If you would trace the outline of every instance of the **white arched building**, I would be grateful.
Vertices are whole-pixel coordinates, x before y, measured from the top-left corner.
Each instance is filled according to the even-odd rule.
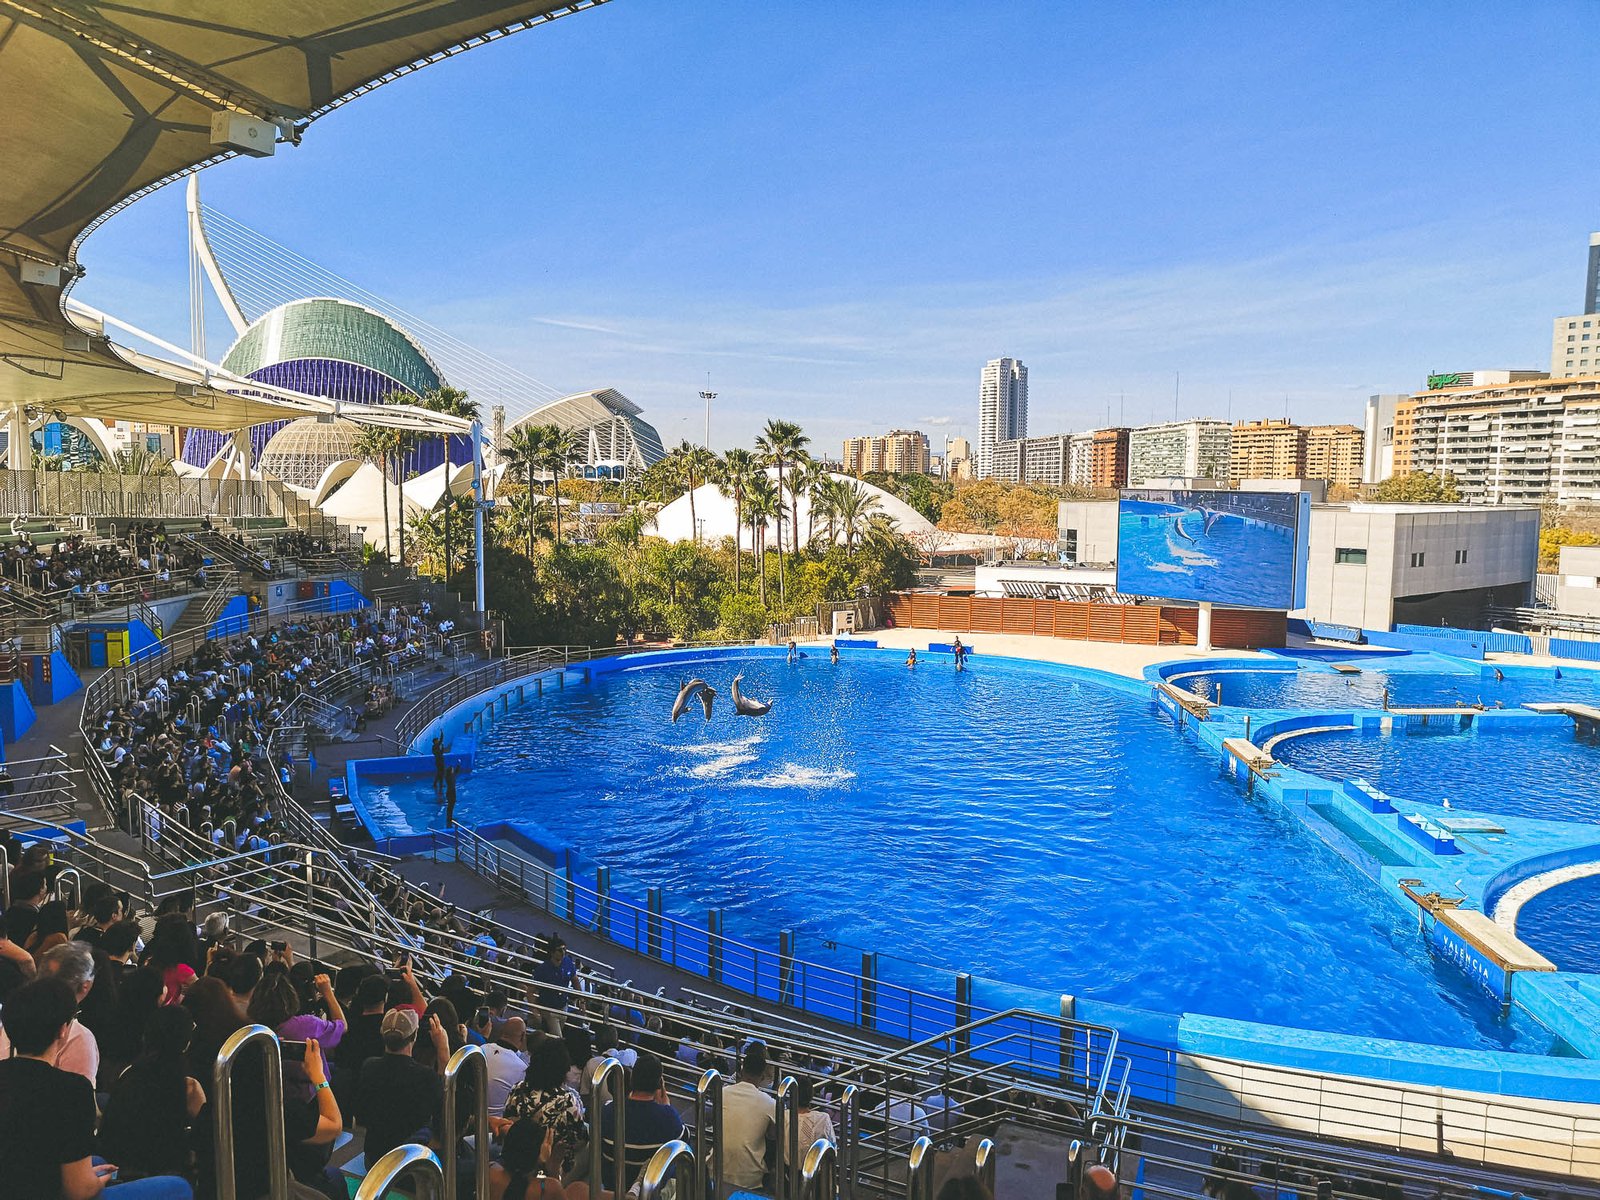
[[[909,505],[880,488],[840,473],[830,477],[850,482],[877,501],[877,511],[893,519],[897,531],[915,543],[921,538],[936,537],[947,550],[963,549],[968,542],[986,549],[995,539],[981,535],[965,535],[935,531],[935,526]],[[712,544],[736,536],[734,500],[713,484],[704,484],[693,491],[693,520],[699,524],[699,540]],[[695,540],[689,494],[682,495],[662,508],[643,532],[672,541]],[[810,499],[802,492],[798,504],[798,522],[801,545],[806,544],[813,530],[818,537],[826,536],[826,522],[820,515],[812,522]],[[751,551],[751,530],[747,519],[737,533],[739,547]],[[776,520],[767,521],[766,547],[776,549]],[[784,531],[784,547],[793,545],[787,519]],[[765,474],[776,483],[778,471],[770,467]],[[783,496],[786,515],[790,499],[786,488]]]

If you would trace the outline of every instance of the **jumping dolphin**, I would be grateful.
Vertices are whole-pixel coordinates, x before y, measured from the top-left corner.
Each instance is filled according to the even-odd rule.
[[[1180,514],[1175,520],[1173,525],[1178,536],[1191,543],[1195,543],[1195,538],[1184,527],[1182,518],[1184,514]]]
[[[683,685],[677,695],[671,711],[671,719],[674,724],[686,710],[691,698],[698,690],[708,688],[704,681],[695,677]],[[710,698],[703,698],[707,718],[710,718]]]
[[[739,688],[739,682],[743,677],[742,673],[735,676],[732,682],[730,690],[730,696],[737,715],[756,717],[766,715],[771,709],[771,704],[757,701],[742,695]]]
[[[712,717],[714,697],[718,694],[711,686],[702,683],[698,692],[704,709],[705,718],[708,722]]]
[[[1203,528],[1203,532],[1208,535],[1224,514],[1219,511],[1209,511],[1205,513]]]

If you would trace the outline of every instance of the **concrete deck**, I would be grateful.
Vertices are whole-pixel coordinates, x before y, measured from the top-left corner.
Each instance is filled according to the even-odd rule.
[[[855,636],[877,640],[879,647],[897,649],[916,648],[921,655],[931,643],[948,643],[957,635],[975,654],[975,663],[985,655],[1016,657],[1093,668],[1143,681],[1145,667],[1179,659],[1194,659],[1198,664],[1209,658],[1259,658],[1265,662],[1283,661],[1259,652],[1235,650],[1198,651],[1194,646],[1154,646],[1083,641],[1050,637],[943,630],[916,627],[864,631]],[[824,636],[809,644],[827,646],[833,638]]]

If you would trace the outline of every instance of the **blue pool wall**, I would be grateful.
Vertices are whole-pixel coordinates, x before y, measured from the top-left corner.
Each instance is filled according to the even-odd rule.
[[[1069,1011],[1076,1020],[1119,1030],[1119,1051],[1133,1058],[1132,1086],[1143,1099],[1167,1103],[1182,1101],[1190,1056],[1219,1057],[1274,1067],[1543,1100],[1600,1103],[1600,1044],[1592,1044],[1592,1057],[1542,1056],[1411,1043],[1184,1013],[1162,1013],[986,980],[972,980],[971,1009],[958,1007],[955,975],[884,956],[879,959],[904,972],[905,980],[874,978],[874,1029],[911,1040],[931,1037],[971,1017],[1013,1006],[1048,1013]],[[784,647],[721,647],[612,656],[513,680],[462,701],[424,729],[411,744],[411,756],[352,761],[347,768],[348,793],[358,815],[382,850],[403,855],[432,848],[432,834],[388,838],[360,799],[363,781],[431,778],[429,749],[434,733],[445,733],[453,760],[469,770],[479,732],[515,705],[538,697],[542,687],[580,686],[598,674],[670,664],[785,655]],[[782,992],[777,948],[722,941],[719,983],[772,1003],[794,1003],[817,1016],[850,1024],[860,1023],[859,999],[842,1000],[841,984],[857,976],[854,962],[832,965],[792,960],[798,981]],[[594,885],[599,864],[528,820],[479,825],[479,836],[510,848],[547,872],[546,907],[556,918],[593,928],[603,920]],[[1545,975],[1521,1007],[1576,1049],[1600,1041],[1600,978],[1592,992],[1567,980],[1595,978]],[[1152,689],[1150,679],[1223,664],[1260,669],[1271,660],[1239,658],[1162,663],[1143,681],[1086,668],[1021,659],[1010,660],[1077,677],[1173,712],[1175,705]],[[667,914],[678,935],[656,955],[686,974],[709,977],[712,939],[702,914]],[[608,901],[633,913],[633,925],[606,915],[604,936],[630,952],[652,953],[638,919],[650,901],[612,893]],[[1339,786],[1315,776],[1285,770],[1280,802],[1300,816],[1312,793],[1334,795]],[[1199,730],[1212,752],[1222,754],[1220,731],[1226,723],[1177,719],[1184,734]],[[844,653],[900,658],[903,652],[840,644]],[[1280,721],[1327,720],[1327,714],[1276,713]],[[1346,851],[1353,859],[1361,850],[1351,842]]]

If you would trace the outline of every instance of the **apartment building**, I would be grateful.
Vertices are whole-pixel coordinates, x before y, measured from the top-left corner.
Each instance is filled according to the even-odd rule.
[[[1297,478],[1305,475],[1306,443],[1306,429],[1284,418],[1234,423],[1231,434],[1229,478],[1235,482],[1247,479],[1272,479]]]
[[[1303,478],[1325,481],[1331,487],[1358,488],[1363,479],[1365,438],[1363,430],[1352,425],[1314,425],[1306,428]]]
[[[1465,502],[1483,504],[1539,504],[1550,500],[1563,505],[1600,503],[1600,376],[1565,378],[1508,379],[1481,385],[1437,388],[1410,396],[1396,405],[1394,423],[1393,474],[1421,471],[1454,475]]]
[[[1194,419],[1135,428],[1129,432],[1127,486],[1139,487],[1152,478],[1193,478],[1228,479],[1230,474],[1231,428],[1227,422],[1208,419]]]
[[[1128,485],[1130,430],[1125,427],[1113,427],[1097,430],[1092,433],[1090,474],[1087,482],[1088,486],[1099,489],[1118,489]]]
[[[895,430],[883,436],[846,439],[843,444],[843,465],[846,473],[859,476],[871,472],[883,472],[895,474],[927,474],[932,464],[928,438],[920,431]]]

